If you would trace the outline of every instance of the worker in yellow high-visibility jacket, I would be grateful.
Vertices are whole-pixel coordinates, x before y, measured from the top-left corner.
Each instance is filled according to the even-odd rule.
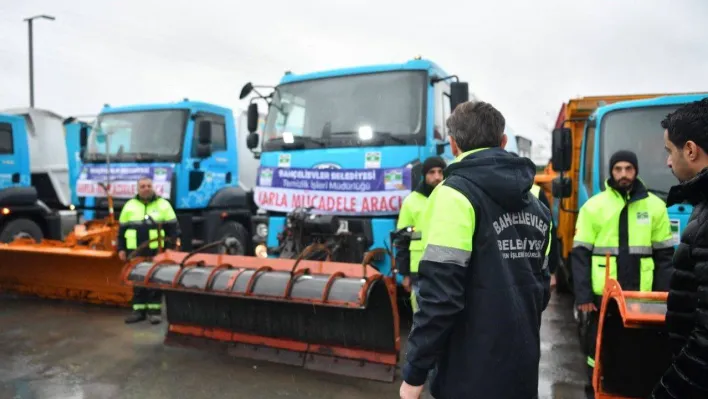
[[[609,169],[610,175],[604,191],[590,198],[581,208],[578,215],[571,259],[575,300],[578,310],[588,317],[586,342],[582,343],[587,354],[588,373],[592,375],[594,361],[600,304],[604,288],[606,268],[610,266],[610,276],[618,281],[623,290],[636,291],[668,291],[672,269],[674,245],[667,208],[664,201],[649,191],[638,175],[638,162],[636,154],[630,151],[620,150],[611,155]],[[606,253],[610,254],[610,265],[606,265]]]
[[[420,227],[420,216],[426,205],[428,197],[433,190],[443,179],[443,170],[447,165],[442,158],[435,156],[426,159],[422,166],[422,172],[423,178],[412,193],[406,197],[402,204],[397,223],[397,229],[412,226],[415,231],[408,247],[402,246],[397,249],[396,264],[400,274],[404,276],[404,285],[411,293],[411,301],[414,313],[416,309],[415,293],[417,289],[417,280],[418,264],[422,256],[423,250]]]

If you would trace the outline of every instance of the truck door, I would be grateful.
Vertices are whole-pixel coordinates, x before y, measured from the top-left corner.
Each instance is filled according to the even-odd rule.
[[[229,155],[227,148],[226,120],[223,115],[203,112],[199,114],[194,120],[192,143],[187,164],[188,176],[188,193],[185,201],[180,201],[180,204],[185,204],[187,208],[202,208],[206,207],[210,199],[217,191],[225,186],[238,182],[238,176],[234,176],[231,159],[235,161],[234,154]],[[210,125],[211,132],[210,155],[199,154],[199,143],[200,127],[204,125],[204,121]]]
[[[27,133],[24,119],[18,116],[0,115],[0,189],[22,186],[30,186],[29,155],[27,145]]]

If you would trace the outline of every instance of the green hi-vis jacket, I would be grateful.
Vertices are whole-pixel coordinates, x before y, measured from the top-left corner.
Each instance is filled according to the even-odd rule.
[[[673,241],[668,214],[664,201],[648,191],[641,179],[636,179],[632,191],[625,196],[605,182],[606,190],[590,198],[580,209],[577,220],[571,261],[572,265],[575,296],[578,304],[590,303],[603,293],[605,280],[606,254],[610,253],[610,277],[618,280],[623,290],[642,291],[668,291],[673,253]]]
[[[407,383],[416,386],[424,384],[430,370],[437,366],[437,372],[431,386],[432,396],[450,398],[530,398],[538,396],[538,370],[540,358],[540,331],[541,315],[550,298],[550,275],[548,266],[551,232],[551,212],[531,191],[535,174],[535,165],[528,159],[515,156],[500,148],[487,148],[463,153],[444,170],[445,180],[432,191],[420,221],[424,251],[419,264],[418,277],[417,311],[414,315],[402,375]]]
[[[160,236],[172,239],[164,243],[163,248],[173,248],[180,231],[176,215],[169,201],[156,195],[146,203],[137,197],[128,200],[121,210],[119,219],[120,225],[118,237],[118,251],[133,251],[143,243],[158,238],[158,223],[162,226]],[[147,248],[137,255],[146,256],[155,254],[159,246],[159,242],[157,240],[150,243]]]
[[[397,259],[397,265],[402,275],[414,274],[418,272],[418,264],[422,256],[423,250],[422,234],[420,217],[426,206],[428,197],[418,191],[414,191],[406,197],[402,204],[397,223],[397,229],[413,226],[415,233],[409,244],[409,259],[402,258],[399,262]]]

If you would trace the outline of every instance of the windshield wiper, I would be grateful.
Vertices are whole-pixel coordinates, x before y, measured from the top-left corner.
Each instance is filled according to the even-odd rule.
[[[389,139],[395,142],[402,144],[408,144],[407,140],[391,133],[392,132],[386,132],[374,131],[371,141]],[[333,136],[340,135],[358,135],[358,132],[352,131],[343,131],[339,132],[334,132],[329,134]]]
[[[300,144],[304,144],[306,142],[316,144],[322,147],[326,147],[326,143],[323,141],[312,137],[306,136],[297,136],[293,135],[293,143],[285,143],[283,137],[278,137],[269,141],[283,141],[284,146],[291,146]]]

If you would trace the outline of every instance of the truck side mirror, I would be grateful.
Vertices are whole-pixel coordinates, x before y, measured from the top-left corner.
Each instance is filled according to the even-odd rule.
[[[253,86],[251,82],[247,82],[242,88],[239,98],[242,99],[243,99],[250,94],[253,90]]]
[[[259,118],[258,107],[256,103],[250,103],[248,109],[247,117],[248,129],[249,133],[254,133],[257,131],[258,123]]]
[[[87,125],[82,125],[80,129],[79,136],[79,142],[80,148],[84,148],[87,146],[88,142],[89,129]]]
[[[83,159],[84,156],[87,148],[88,144],[89,127],[87,125],[83,124],[81,125],[79,132],[79,157]]]
[[[562,178],[560,177],[555,178],[552,182],[552,194],[554,198],[558,198],[562,199],[571,197],[572,189],[572,182],[570,178],[563,176]]]
[[[198,143],[201,147],[201,145],[209,145],[210,147],[212,135],[211,127],[211,122],[203,120],[199,122],[198,127]]]
[[[458,105],[469,101],[469,91],[467,82],[452,82],[450,86],[450,109],[452,113]]]
[[[450,144],[449,141],[444,141],[446,142],[436,143],[436,151],[437,155],[442,155],[446,149],[444,148]]]
[[[552,169],[559,172],[565,172],[569,171],[571,167],[572,145],[571,129],[563,127],[554,129],[552,133]]]
[[[254,132],[251,132],[247,137],[246,143],[249,150],[252,150],[258,146],[259,138],[259,134]]]

